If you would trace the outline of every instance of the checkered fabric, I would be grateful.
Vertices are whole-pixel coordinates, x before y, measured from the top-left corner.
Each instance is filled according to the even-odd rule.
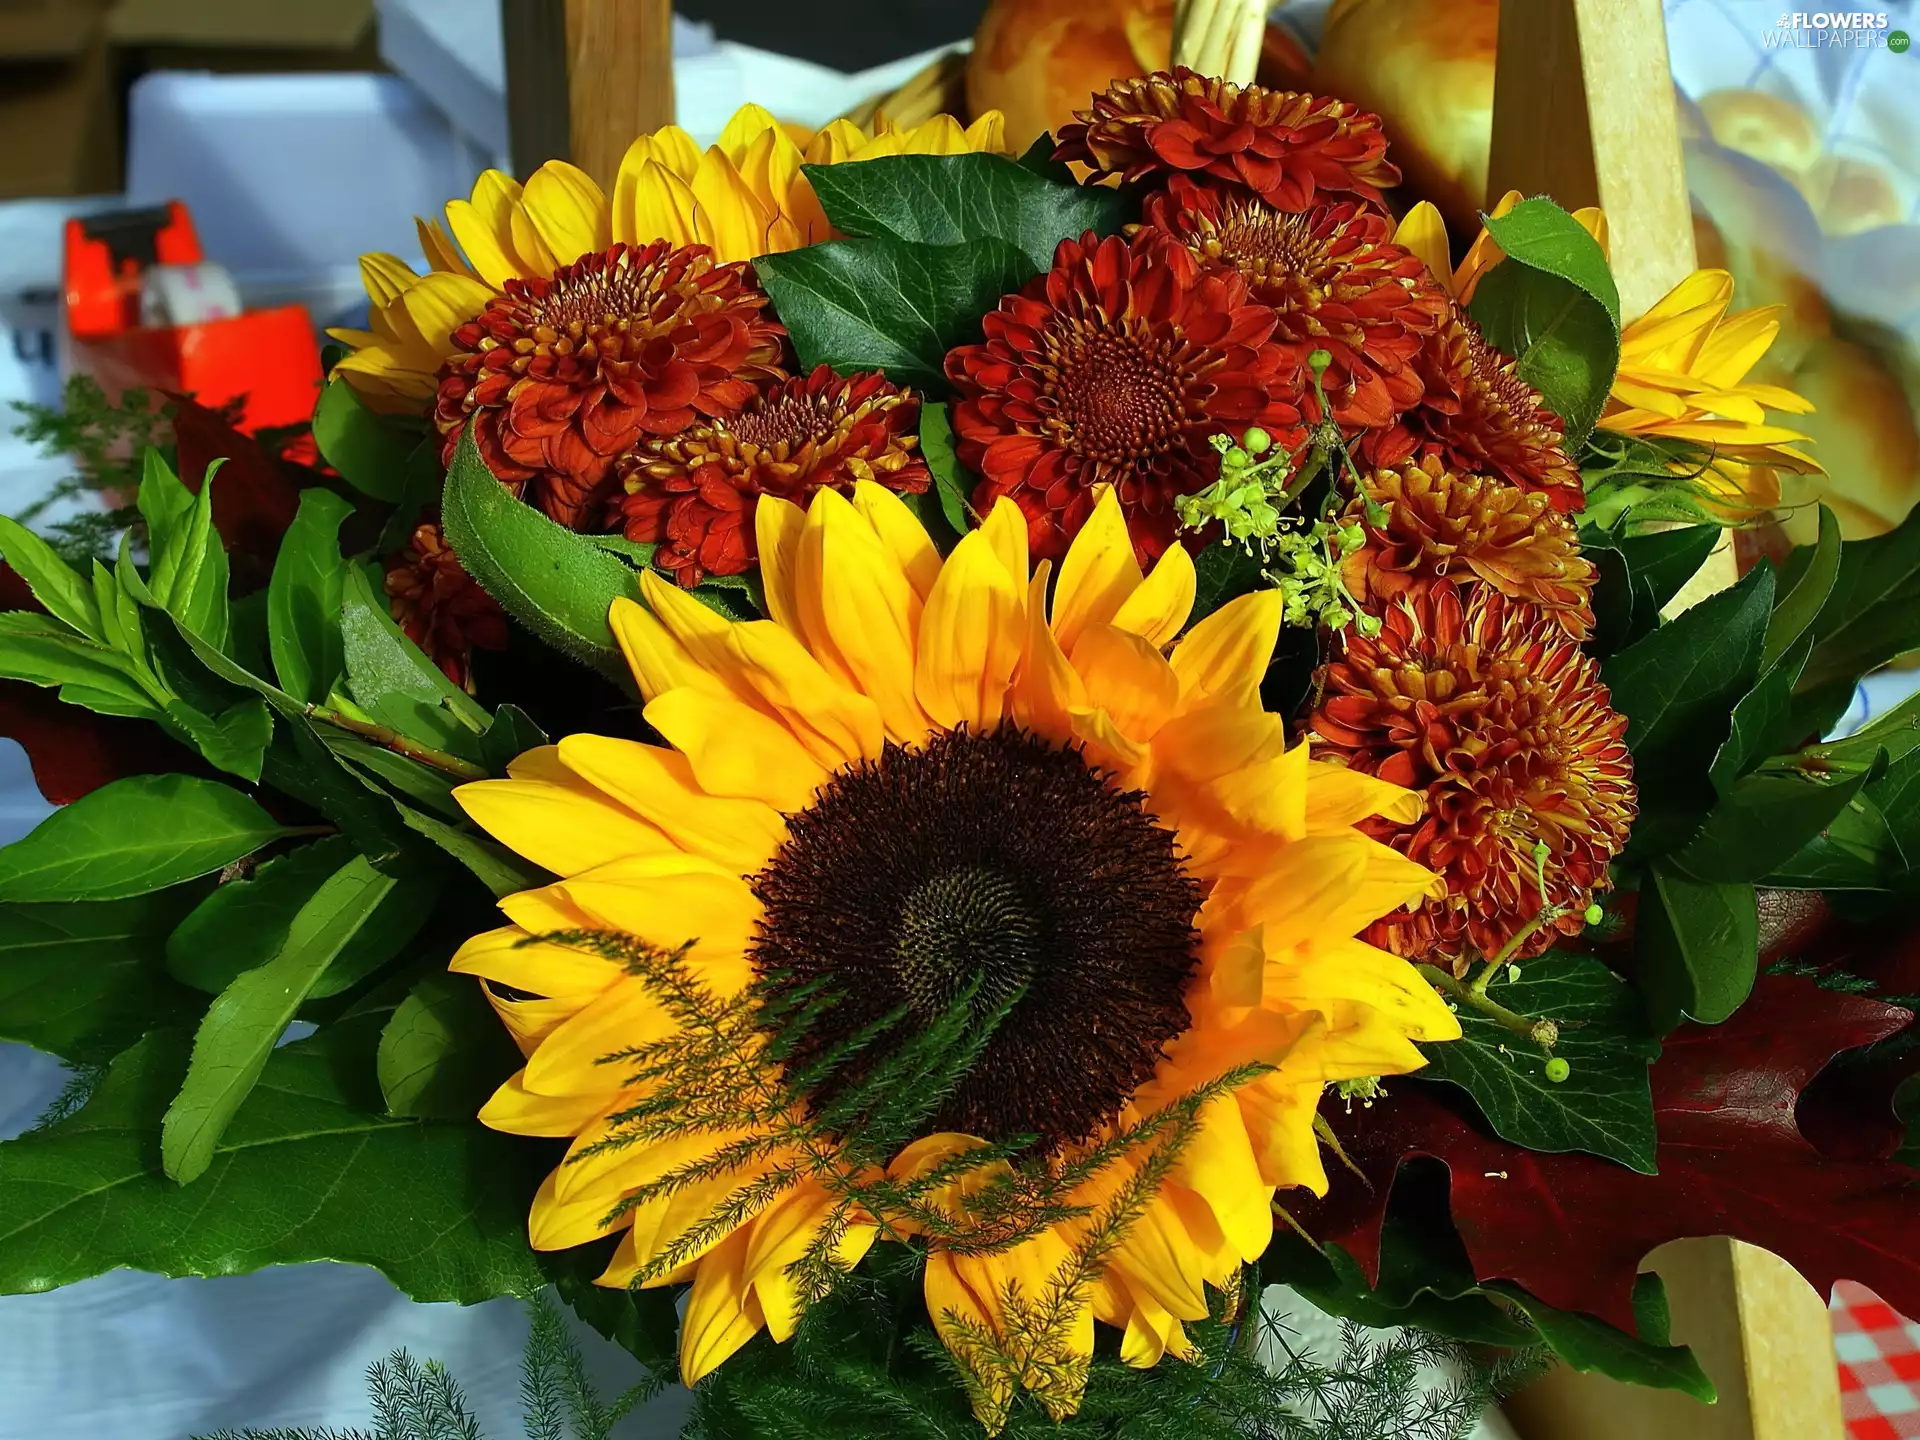
[[[1862,1285],[1843,1280],[1836,1285],[1831,1310],[1844,1414],[1850,1440],[1913,1440],[1920,1435],[1920,1325],[1905,1319]]]

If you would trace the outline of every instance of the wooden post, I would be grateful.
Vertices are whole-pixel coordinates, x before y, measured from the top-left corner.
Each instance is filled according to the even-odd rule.
[[[634,137],[674,122],[670,0],[502,0],[502,26],[507,65],[509,128],[513,167],[522,180],[547,159],[568,158],[610,191],[619,162]]]

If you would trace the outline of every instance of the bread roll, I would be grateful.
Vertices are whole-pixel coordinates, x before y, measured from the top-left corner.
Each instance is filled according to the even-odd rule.
[[[1018,154],[1046,130],[1056,132],[1114,80],[1165,68],[1171,56],[1172,0],[992,0],[979,24],[967,70],[967,103],[972,115],[996,108],[1005,113],[1008,144]]]
[[[1755,159],[1794,178],[1807,174],[1822,157],[1822,139],[1807,111],[1793,101],[1747,88],[1712,91],[1697,102],[1713,139],[1721,145]]]
[[[1920,496],[1920,437],[1906,391],[1888,367],[1865,346],[1838,335],[1828,335],[1811,345],[1791,385],[1815,405],[1815,412],[1790,419],[1813,438],[1811,452],[1826,470],[1825,476],[1783,477],[1787,501],[1821,499],[1837,513],[1845,539],[1857,539],[1883,533],[1901,522]],[[1810,503],[1790,516],[1786,528],[1797,543],[1809,543],[1817,533],[1816,513]]]

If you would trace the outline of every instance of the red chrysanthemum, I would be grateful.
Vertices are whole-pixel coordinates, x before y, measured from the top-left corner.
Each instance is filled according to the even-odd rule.
[[[1623,717],[1611,709],[1595,663],[1551,616],[1484,585],[1442,582],[1388,607],[1380,634],[1370,638],[1348,631],[1343,655],[1327,667],[1326,698],[1312,719],[1316,755],[1427,793],[1427,814],[1411,826],[1368,820],[1362,828],[1445,877],[1446,894],[1376,921],[1364,938],[1405,957],[1465,970],[1476,957],[1494,957],[1549,906],[1557,916],[1515,947],[1514,960],[1538,954],[1560,935],[1578,933],[1593,892],[1608,884],[1608,864],[1625,844],[1636,807]],[[1536,869],[1535,847],[1546,843],[1544,868]]]
[[[1260,424],[1284,443],[1297,444],[1305,433],[1282,380],[1283,348],[1274,342],[1275,313],[1250,298],[1245,281],[1234,271],[1203,265],[1157,232],[1103,240],[1091,233],[1059,244],[1054,266],[984,317],[985,342],[951,350],[944,367],[957,395],[950,415],[961,460],[982,476],[973,504],[984,515],[1001,495],[1013,497],[1028,518],[1032,555],[1059,558],[1092,510],[1096,485],[1114,484],[1143,562],[1162,554],[1179,530],[1172,500],[1207,487],[1219,474],[1219,457],[1207,437]]]
[[[706,576],[740,574],[758,563],[753,514],[760,494],[775,495],[803,506],[823,487],[848,492],[856,481],[872,481],[904,493],[923,493],[932,479],[911,432],[919,410],[919,399],[872,372],[841,378],[823,364],[807,377],[787,381],[756,397],[737,413],[696,424],[677,435],[649,440],[616,462],[623,493],[614,501],[614,517],[631,541],[661,543],[654,561],[689,588]]]
[[[734,410],[751,398],[756,380],[781,378],[782,328],[762,311],[768,302],[743,265],[717,265],[704,245],[676,248],[662,241],[641,248],[620,244],[560,268],[549,279],[507,280],[504,293],[452,335],[458,349],[444,365],[434,408],[447,462],[469,421],[480,453],[494,473],[558,522],[576,528],[600,519],[615,457],[645,437],[678,433],[697,419]]]
[[[393,618],[405,634],[458,686],[471,687],[470,655],[474,649],[502,651],[508,642],[506,619],[501,607],[464,570],[435,520],[417,526],[406,548],[390,556],[384,584]]]
[[[1284,212],[1310,209],[1319,195],[1352,195],[1385,210],[1380,187],[1398,184],[1401,172],[1385,159],[1387,143],[1378,117],[1344,101],[1252,85],[1241,86],[1183,68],[1115,82],[1060,132],[1054,158],[1088,164],[1096,178],[1117,174],[1127,181],[1184,172],[1228,190],[1249,194]]]
[[[1392,226],[1384,215],[1351,201],[1320,205],[1300,214],[1284,214],[1251,197],[1221,195],[1177,174],[1166,192],[1149,199],[1145,223],[1188,248],[1201,262],[1231,267],[1246,280],[1253,298],[1277,311],[1276,339],[1284,348],[1283,368],[1303,413],[1315,421],[1322,419],[1307,363],[1314,350],[1324,350],[1331,361],[1321,381],[1337,422],[1347,432],[1387,426],[1422,398],[1423,388],[1415,363],[1424,343],[1445,317],[1450,303],[1417,256],[1392,242]]]
[[[1563,423],[1517,373],[1515,364],[1486,342],[1473,320],[1455,303],[1434,333],[1426,339],[1415,362],[1424,394],[1392,427],[1368,433],[1360,439],[1363,458],[1375,468],[1389,468],[1433,456],[1455,471],[1494,476],[1525,489],[1545,493],[1556,510],[1568,514],[1585,508],[1584,485],[1563,444]]]
[[[1586,638],[1595,622],[1590,602],[1596,567],[1580,553],[1575,525],[1552,509],[1545,494],[1525,491],[1491,477],[1462,475],[1445,468],[1437,457],[1396,469],[1376,471],[1363,479],[1364,497],[1350,502],[1345,520],[1363,526],[1364,544],[1344,560],[1344,581],[1362,608],[1380,614],[1394,601],[1444,580],[1477,580],[1545,611],[1577,641]]]

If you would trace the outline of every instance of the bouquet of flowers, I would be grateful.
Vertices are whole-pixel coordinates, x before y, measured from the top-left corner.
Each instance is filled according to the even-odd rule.
[[[0,1290],[44,1290],[119,1266],[200,1276],[324,1258],[372,1265],[424,1302],[557,1294],[650,1368],[694,1387],[702,1435],[1398,1435],[1409,1350],[1359,1346],[1337,1376],[1276,1352],[1262,1287],[1283,1282],[1337,1316],[1461,1341],[1483,1377],[1543,1346],[1574,1366],[1711,1396],[1640,1259],[1669,1238],[1727,1233],[1775,1250],[1820,1287],[1850,1276],[1920,1314],[1916,961],[1899,928],[1920,845],[1920,703],[1827,742],[1861,675],[1920,643],[1920,527],[1758,559],[1729,590],[1674,604],[1771,469],[1812,466],[1787,423],[1803,400],[1746,379],[1776,327],[1701,271],[1640,318],[1620,314],[1603,216],[1509,196],[1457,265],[1431,206],[1393,218],[1381,125],[1343,101],[1234,85],[1181,68],[1114,85],[1056,138],[1004,156],[996,118],[794,138],[752,106],[704,154],[674,128],[635,140],[610,193],[561,161],[518,183],[492,171],[419,233],[430,271],[368,255],[369,329],[344,333],[299,466],[177,401],[178,441],[145,450],[118,545],[83,556],[0,521],[16,609],[0,618],[6,715],[59,811],[0,855],[0,1034],[62,1056],[74,1083],[39,1127],[0,1147]]]

